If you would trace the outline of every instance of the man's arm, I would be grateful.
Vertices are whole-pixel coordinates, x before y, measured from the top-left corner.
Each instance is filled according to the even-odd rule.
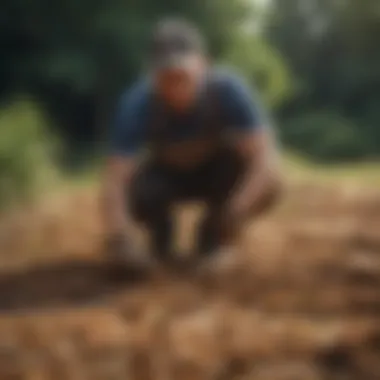
[[[138,154],[143,145],[144,139],[145,116],[148,110],[146,108],[147,102],[146,89],[145,85],[139,83],[133,87],[130,91],[123,95],[118,105],[111,130],[108,155],[102,178],[101,195],[101,206],[103,218],[107,233],[111,236],[119,236],[126,233],[127,221],[128,217],[127,212],[127,207],[128,191],[132,177],[136,168]]]
[[[126,158],[122,156],[110,156],[107,160],[102,180],[101,205],[103,219],[107,235],[110,236],[118,236],[122,235],[126,232],[128,220],[126,210],[126,200],[128,196],[128,190],[130,182],[136,166],[135,159],[130,157]]]
[[[267,199],[278,194],[282,185],[280,166],[276,149],[275,142],[268,128],[261,128],[258,130],[249,132],[237,138],[236,143],[236,147],[238,151],[242,156],[246,165],[246,170],[244,176],[240,185],[232,196],[230,204],[232,213],[241,218],[247,214],[254,215],[262,208]]]
[[[246,165],[244,178],[231,196],[230,204],[231,208],[231,213],[239,216],[250,214],[256,214],[262,206],[262,204],[271,192],[278,192],[280,183],[280,171],[275,136],[257,93],[249,88],[243,79],[236,76],[232,76],[225,82],[225,107],[229,124],[235,138],[235,145],[237,150],[242,157]]]

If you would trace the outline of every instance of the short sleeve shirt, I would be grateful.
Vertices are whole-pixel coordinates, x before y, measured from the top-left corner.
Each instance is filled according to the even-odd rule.
[[[143,78],[123,93],[116,108],[111,131],[110,146],[110,154],[128,156],[133,156],[137,154],[144,148],[148,141],[150,124],[150,115],[152,111],[152,88],[149,79]],[[262,106],[258,95],[240,75],[224,69],[225,70],[215,70],[212,74],[217,82],[219,106],[218,107],[224,115],[219,119],[223,120],[224,127],[237,132],[245,132],[254,131],[268,126],[266,114]],[[199,122],[200,107],[194,107],[193,111],[182,117],[170,118],[169,133],[165,133],[165,137],[173,142],[193,139],[202,134],[202,128],[206,127]]]

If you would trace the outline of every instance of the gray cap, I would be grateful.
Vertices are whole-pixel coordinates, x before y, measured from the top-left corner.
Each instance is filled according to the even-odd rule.
[[[186,21],[177,19],[168,19],[162,21],[157,24],[154,30],[151,47],[151,58],[154,68],[181,67],[186,66],[190,62],[188,58],[198,54],[204,53],[205,49],[203,38],[197,28]]]

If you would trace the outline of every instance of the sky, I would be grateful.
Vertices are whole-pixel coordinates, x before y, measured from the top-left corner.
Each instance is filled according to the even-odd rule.
[[[248,1],[254,4],[258,4],[264,6],[268,5],[271,1],[272,0],[250,0]]]

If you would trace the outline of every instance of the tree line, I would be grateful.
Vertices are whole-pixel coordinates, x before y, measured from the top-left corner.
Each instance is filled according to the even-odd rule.
[[[75,165],[93,155],[108,126],[115,100],[125,86],[129,85],[142,70],[145,60],[145,52],[151,27],[160,17],[169,15],[186,17],[197,24],[208,39],[212,56],[218,61],[234,65],[245,74],[252,85],[260,89],[264,101],[273,112],[277,127],[285,146],[316,160],[332,161],[376,159],[380,152],[380,46],[377,39],[380,34],[380,14],[378,0],[273,0],[263,7],[243,0],[128,0],[102,0],[3,0],[0,6],[0,98],[3,110],[21,94],[31,97],[47,115],[50,129],[61,141],[63,162]],[[17,128],[9,124],[3,124],[8,128]]]

